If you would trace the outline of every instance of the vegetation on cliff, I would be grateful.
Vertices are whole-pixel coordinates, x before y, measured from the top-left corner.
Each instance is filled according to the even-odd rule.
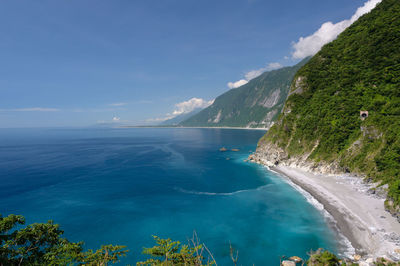
[[[387,207],[394,211],[400,202],[400,0],[383,0],[375,9],[363,16],[345,31],[334,41],[326,45],[303,67],[297,72],[291,87],[291,94],[288,98],[283,111],[278,121],[260,141],[259,146],[272,143],[285,150],[289,157],[294,157],[309,154],[308,160],[317,164],[321,162],[335,164],[343,171],[364,174],[372,179],[389,185]],[[369,115],[365,120],[360,119],[361,110],[368,111]]]
[[[179,124],[183,126],[202,126],[219,127],[223,126],[240,127],[268,127],[278,116],[281,111],[283,104],[287,97],[292,79],[299,68],[305,64],[309,57],[296,65],[291,67],[286,67],[276,70],[266,72],[258,77],[253,79],[246,84],[238,88],[232,89],[216,98],[213,104]]]

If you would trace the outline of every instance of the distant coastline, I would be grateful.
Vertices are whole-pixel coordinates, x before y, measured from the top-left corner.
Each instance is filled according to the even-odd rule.
[[[169,128],[188,129],[230,129],[249,130],[261,130],[266,131],[270,128],[257,128],[239,127],[196,127],[178,126],[119,126],[116,128]]]

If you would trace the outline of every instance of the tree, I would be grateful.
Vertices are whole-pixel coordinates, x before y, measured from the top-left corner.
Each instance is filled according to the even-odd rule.
[[[170,239],[162,239],[157,236],[153,236],[154,240],[156,241],[157,245],[150,248],[144,248],[143,253],[151,256],[152,258],[142,262],[138,262],[137,266],[143,265],[162,266],[168,266],[173,265],[179,266],[184,265],[203,266],[207,266],[216,264],[215,260],[210,252],[204,244],[200,244],[196,233],[194,233],[193,238],[188,241],[188,245],[183,245],[178,241],[173,241]],[[208,257],[207,261],[203,255],[204,251],[208,253]]]
[[[313,265],[317,266],[321,265],[326,266],[335,266],[340,265],[339,259],[332,253],[331,253],[328,251],[322,249],[318,249],[316,252],[312,252],[308,255],[310,255],[308,262],[307,260],[307,265]]]
[[[73,243],[62,237],[63,232],[58,225],[49,220],[47,223],[36,223],[23,227],[25,220],[24,216],[11,214],[7,217],[0,216],[0,265],[66,265],[70,264],[79,265],[85,264],[92,265],[106,265],[110,262],[118,262],[121,256],[125,256],[128,251],[125,246],[116,246],[110,245],[102,246],[99,250],[93,251],[94,250],[83,251],[83,242]]]

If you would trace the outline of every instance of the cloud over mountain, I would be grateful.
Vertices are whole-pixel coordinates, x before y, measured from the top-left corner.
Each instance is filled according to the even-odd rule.
[[[368,0],[363,6],[359,7],[352,17],[349,19],[341,21],[337,23],[327,22],[323,23],[317,31],[310,35],[306,37],[300,37],[297,42],[293,43],[293,50],[292,57],[295,59],[301,59],[316,54],[322,47],[324,45],[332,41],[342,32],[354,22],[363,15],[371,11],[376,5],[383,0]]]
[[[281,64],[277,62],[272,62],[274,63],[270,63],[264,67],[258,69],[252,70],[248,72],[244,75],[246,79],[242,79],[235,82],[228,82],[227,85],[230,89],[236,88],[246,84],[252,79],[253,79],[259,76],[266,71],[268,71],[281,68],[282,66]]]
[[[168,113],[163,117],[147,119],[145,122],[148,123],[157,123],[161,122],[177,117],[177,116],[189,113],[199,108],[205,108],[211,105],[214,101],[214,99],[209,101],[199,98],[194,97],[186,101],[185,101],[175,104],[175,108],[173,112],[169,113]]]
[[[248,83],[248,81],[244,79],[240,79],[242,80],[239,80],[235,82],[228,82],[227,86],[232,89],[232,88],[236,88],[246,84]]]
[[[203,99],[199,98],[191,98],[190,100],[181,102],[176,104],[175,105],[176,109],[172,112],[172,116],[176,116],[184,113],[188,113],[198,108],[205,108],[212,104],[214,100],[207,101]]]

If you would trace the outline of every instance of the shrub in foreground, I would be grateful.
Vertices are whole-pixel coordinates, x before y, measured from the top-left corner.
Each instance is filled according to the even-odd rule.
[[[118,262],[121,256],[125,256],[128,251],[125,246],[104,245],[99,249],[95,251],[91,250],[83,251],[83,242],[73,243],[62,237],[63,233],[59,226],[51,221],[44,223],[35,223],[24,227],[25,219],[22,215],[11,215],[4,217],[0,216],[0,265],[106,265],[111,262],[112,263]]]

